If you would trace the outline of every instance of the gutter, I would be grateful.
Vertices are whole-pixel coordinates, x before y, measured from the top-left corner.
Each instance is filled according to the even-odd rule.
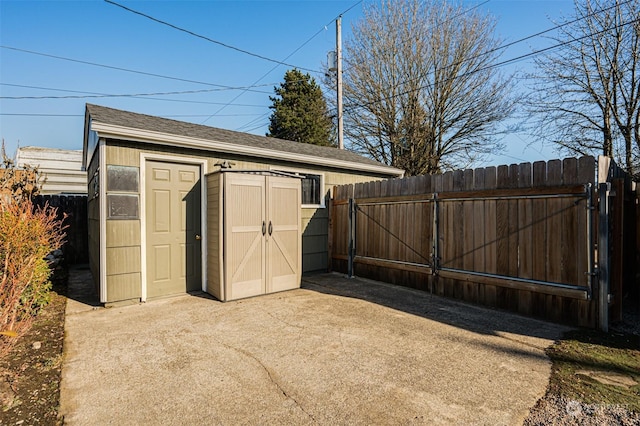
[[[165,133],[120,126],[92,121],[90,126],[92,130],[98,133],[101,138],[123,139],[141,142],[153,143],[166,146],[179,147],[221,152],[261,158],[267,158],[328,167],[382,174],[392,177],[400,177],[404,176],[404,171],[390,166],[357,163],[348,161],[268,149],[251,147],[213,140],[174,135]]]

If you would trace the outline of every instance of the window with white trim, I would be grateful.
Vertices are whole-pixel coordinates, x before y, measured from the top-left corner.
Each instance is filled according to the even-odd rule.
[[[276,170],[288,173],[296,173],[297,175],[302,176],[301,183],[301,203],[303,208],[325,208],[324,189],[324,174],[313,173],[292,169],[278,169]]]
[[[301,181],[302,189],[301,193],[302,203],[303,206],[310,205],[319,206],[323,206],[324,204],[322,185],[322,176],[316,174],[304,173],[304,177]]]

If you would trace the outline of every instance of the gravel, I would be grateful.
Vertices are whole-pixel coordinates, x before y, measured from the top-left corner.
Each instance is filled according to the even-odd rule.
[[[556,396],[548,395],[538,401],[536,406],[532,409],[528,417],[524,422],[524,426],[539,426],[546,425],[569,426],[573,425],[588,426],[592,426],[616,425],[625,426],[640,425],[640,413],[635,413],[621,406],[598,404],[588,404]]]
[[[600,404],[589,404],[554,395],[548,394],[539,400],[535,407],[531,409],[529,416],[524,421],[523,426],[540,426],[544,425],[569,426],[575,425],[586,426],[607,426],[611,425],[622,426],[640,425],[640,413],[632,411],[623,406]],[[611,325],[611,331],[616,332],[640,335],[640,309],[637,307],[625,310],[623,315],[624,321]]]

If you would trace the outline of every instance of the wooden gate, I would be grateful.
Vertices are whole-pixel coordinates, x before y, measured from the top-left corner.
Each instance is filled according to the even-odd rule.
[[[639,305],[640,247],[638,192],[635,185],[623,171],[607,158],[583,157],[461,171],[335,187],[331,204],[330,239],[330,263],[333,270],[397,284],[558,322],[608,330],[609,322],[622,319],[624,304]]]
[[[594,213],[598,206],[595,189],[596,163],[593,156],[462,171],[338,187],[334,191],[331,227],[332,266],[334,270],[412,287],[451,297],[560,322],[595,327],[599,317],[608,315],[606,304],[599,313],[597,303],[600,293],[608,293],[607,289],[601,291],[596,268],[597,217]]]

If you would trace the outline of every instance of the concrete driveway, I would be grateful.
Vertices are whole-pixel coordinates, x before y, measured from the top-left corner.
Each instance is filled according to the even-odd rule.
[[[456,302],[420,292],[361,279],[347,279],[333,273],[304,278],[302,289],[223,304],[204,295],[188,295],[120,308],[96,308],[69,298],[67,309],[61,411],[68,425],[211,424],[466,424],[507,425],[520,424],[538,398],[544,394],[551,366],[543,351],[563,330],[560,326]]]

